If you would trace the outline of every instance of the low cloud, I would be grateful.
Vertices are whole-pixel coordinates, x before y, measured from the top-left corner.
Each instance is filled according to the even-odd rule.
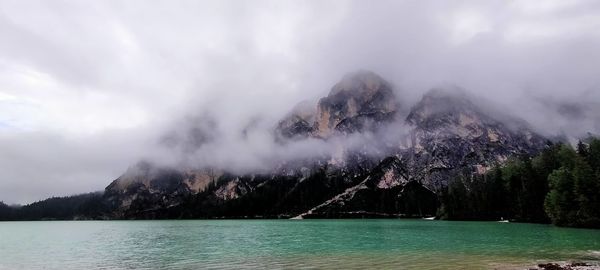
[[[448,84],[457,85],[477,96],[490,101],[502,111],[520,116],[545,135],[565,134],[574,138],[591,132],[599,135],[600,65],[600,5],[595,1],[576,1],[513,2],[499,1],[381,1],[375,2],[347,1],[257,2],[217,1],[213,2],[175,1],[149,4],[142,1],[69,2],[21,1],[0,1],[0,131],[0,199],[9,202],[29,202],[53,195],[64,195],[101,189],[130,165],[144,157],[174,163],[182,161],[219,165],[236,164],[237,171],[263,168],[282,158],[334,151],[320,141],[310,140],[279,147],[272,140],[271,129],[298,101],[322,98],[345,73],[361,69],[372,70],[395,85],[399,100],[409,108],[430,88]],[[198,150],[184,156],[176,146],[166,147],[165,137],[197,125],[206,115],[215,120],[213,142],[199,146]]]

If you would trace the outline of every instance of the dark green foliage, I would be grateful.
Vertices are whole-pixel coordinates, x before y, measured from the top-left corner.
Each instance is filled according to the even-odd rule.
[[[441,194],[442,204],[438,214],[444,219],[477,220],[492,220],[502,218],[526,222],[553,223],[560,226],[567,226],[600,228],[600,140],[592,138],[588,143],[579,142],[576,150],[567,145],[558,144],[550,146],[535,157],[519,157],[491,170],[487,174],[480,176],[465,173],[456,177]]]
[[[468,193],[462,178],[458,178],[450,182],[447,188],[442,191],[442,197],[441,195],[442,205],[438,214],[444,219],[466,219],[467,205],[466,205]]]
[[[0,220],[11,220],[14,209],[11,207],[5,204],[4,202],[0,201]]]
[[[588,146],[580,141],[577,147],[577,151],[565,146],[560,152],[560,155],[562,167],[550,175],[551,190],[546,199],[546,209],[553,222],[558,225],[569,226],[600,228],[600,174],[598,173],[600,165],[598,162],[600,157],[600,140],[592,138]]]
[[[434,216],[439,206],[439,200],[437,195],[414,180],[405,185],[397,196],[396,207],[396,212],[402,213],[406,216],[415,217],[421,217]],[[381,198],[385,198],[385,196],[381,196]]]
[[[600,139],[592,139],[590,143],[589,144],[588,151],[588,155],[586,159],[591,167],[595,169],[595,173],[598,175],[600,172]]]
[[[575,196],[573,192],[574,184],[573,176],[569,169],[565,168],[561,168],[550,174],[548,178],[549,180],[551,189],[546,198],[545,205],[546,211],[553,222],[557,225],[563,225],[568,226],[573,225],[572,221],[576,219],[577,203],[575,200]]]
[[[584,142],[580,141],[579,141],[577,145],[577,154],[580,154],[578,155],[584,158],[587,158],[589,154],[588,147]]]
[[[437,213],[442,219],[459,220],[496,220],[508,217],[509,209],[508,207],[511,196],[508,196],[508,192],[503,180],[503,171],[498,168],[494,168],[487,174],[479,176],[466,174],[458,176],[451,181],[446,189],[442,192],[441,197],[442,205]]]
[[[102,198],[102,193],[89,193],[65,197],[55,197],[40,201],[27,205],[19,207],[9,207],[2,203],[0,205],[0,220],[67,220],[83,218],[85,219],[102,218],[102,215],[107,212],[107,208]]]
[[[550,191],[546,197],[545,208],[553,223],[562,226],[568,226],[600,228],[600,174],[598,173],[600,165],[600,140],[592,138],[588,145],[580,141],[577,146],[577,151],[567,146],[563,146],[558,153],[559,161],[561,165],[560,169],[556,170],[549,175],[550,187]]]
[[[555,146],[545,150],[542,154],[535,158],[523,157],[511,162],[506,166],[501,168],[507,188],[506,193],[508,194],[507,205],[508,212],[506,214],[509,218],[527,222],[533,222],[544,223],[549,221],[544,209],[544,202],[548,189],[548,173],[558,168],[558,164],[554,162],[553,154],[557,152]]]

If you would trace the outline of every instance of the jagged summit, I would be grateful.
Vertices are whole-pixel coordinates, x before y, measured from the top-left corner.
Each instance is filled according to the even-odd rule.
[[[493,116],[482,109],[463,91],[454,89],[435,89],[427,93],[423,97],[412,109],[406,119],[407,125],[411,127],[408,146],[408,150],[405,155],[411,171],[411,175],[422,180],[425,185],[438,190],[446,184],[452,175],[461,170],[466,170],[476,174],[485,173],[491,166],[503,162],[513,155],[532,154],[545,147],[546,139],[532,131],[523,121],[517,121],[505,116],[499,117]]]
[[[339,83],[333,87],[328,96],[319,100],[317,108],[317,116],[315,126],[315,135],[319,137],[325,138],[333,134],[335,130],[348,132],[361,131],[365,129],[364,125],[367,119],[376,122],[385,120],[398,109],[398,105],[391,84],[372,72],[366,71],[360,71],[346,75]]]
[[[277,125],[275,135],[277,140],[294,139],[302,139],[307,137],[313,132],[313,128],[316,112],[314,104],[307,101],[303,101],[296,105]]]
[[[468,125],[474,123],[481,124],[484,122],[495,122],[473,103],[467,93],[458,88],[448,89],[435,88],[427,92],[417,104],[413,106],[406,120],[410,124],[418,126],[423,129],[436,128],[442,125]]]
[[[331,90],[328,96],[333,96],[338,94],[341,92],[348,92],[354,95],[372,95],[380,89],[385,88],[391,88],[388,82],[387,82],[381,77],[375,73],[371,71],[364,70],[360,70],[355,72],[345,74],[341,80],[341,81],[334,85]]]
[[[472,98],[463,90],[459,89],[433,89],[424,95],[422,99],[413,107],[406,119],[407,124],[414,126],[418,130],[437,134],[439,136],[444,134],[450,136],[455,136],[472,139],[476,138],[481,139],[486,138],[485,141],[489,143],[506,142],[511,136],[513,138],[522,136],[528,145],[540,144],[544,139],[534,133],[525,121],[511,117],[506,114],[497,112],[493,116],[478,105],[472,102]]]
[[[301,110],[308,113],[303,113],[295,109],[278,123],[277,130],[278,136],[284,138],[303,138],[308,137],[327,138],[337,133],[351,133],[376,129],[380,123],[392,120],[398,108],[398,103],[391,84],[373,72],[367,71],[358,71],[344,76],[341,81],[334,85],[327,96],[320,99],[315,110]],[[306,108],[306,103],[301,107]]]

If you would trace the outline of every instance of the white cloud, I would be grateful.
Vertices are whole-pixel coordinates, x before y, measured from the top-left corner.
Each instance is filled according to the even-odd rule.
[[[486,1],[306,1],[296,2],[274,1],[170,1],[149,3],[145,1],[20,1],[0,0],[0,150],[0,200],[23,202],[42,198],[51,194],[62,195],[101,188],[142,155],[152,155],[157,139],[185,116],[208,112],[220,120],[219,131],[226,135],[238,132],[253,119],[260,118],[262,130],[250,137],[250,143],[238,141],[234,135],[223,136],[222,143],[232,147],[219,153],[219,145],[210,145],[222,163],[272,155],[265,130],[299,101],[323,96],[344,73],[358,69],[372,69],[399,86],[402,100],[408,105],[431,87],[448,82],[460,85],[520,113],[546,131],[555,132],[566,128],[562,121],[548,121],[553,114],[524,105],[543,95],[559,100],[571,97],[577,102],[598,93],[600,62],[598,27],[600,11],[597,1]],[[232,148],[244,149],[244,155],[231,155]],[[580,126],[598,128],[593,120]]]
[[[452,35],[452,41],[459,44],[466,42],[473,38],[479,34],[483,34],[492,30],[491,22],[490,24],[487,16],[481,12],[471,9],[462,9],[453,14],[452,19],[451,27]]]

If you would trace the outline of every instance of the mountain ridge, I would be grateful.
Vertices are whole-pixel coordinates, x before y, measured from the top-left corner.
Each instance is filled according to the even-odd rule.
[[[433,89],[411,108],[407,115],[402,115],[399,100],[389,82],[372,72],[361,71],[345,75],[312,109],[308,104],[298,105],[274,127],[275,140],[282,144],[291,143],[309,138],[326,142],[342,140],[334,145],[335,153],[313,159],[284,163],[279,168],[256,174],[229,174],[225,168],[210,168],[191,170],[168,168],[158,169],[154,176],[148,173],[135,175],[125,174],[106,187],[104,197],[114,210],[108,214],[115,218],[160,218],[166,213],[192,217],[244,216],[309,217],[396,216],[435,215],[437,196],[453,177],[459,173],[484,174],[493,165],[502,163],[512,156],[522,154],[534,154],[544,149],[546,139],[524,126],[514,129],[484,112],[464,92],[442,89]],[[233,209],[239,200],[251,204],[262,201],[271,203],[244,212]],[[352,148],[342,143],[344,139],[355,134],[372,134]],[[405,130],[387,140],[381,138],[399,130]],[[200,208],[203,215],[188,210]],[[408,201],[415,196],[423,199]]]
[[[102,193],[45,200],[24,208],[28,217],[49,202],[53,208],[60,207],[60,201],[74,202],[56,217],[64,218],[70,215],[78,219],[242,218],[305,218],[420,217],[437,215],[443,200],[447,200],[447,192],[457,180],[475,182],[494,168],[515,157],[532,156],[547,148],[549,140],[538,134],[523,120],[489,110],[459,88],[432,89],[410,107],[393,85],[373,72],[359,71],[347,75],[331,88],[328,94],[315,103],[303,102],[292,108],[270,131],[273,144],[285,151],[301,149],[304,155],[287,154],[270,166],[250,172],[244,172],[228,166],[210,166],[188,162],[180,166],[167,165],[143,160],[131,166],[119,177],[106,186]],[[191,118],[190,126],[180,128],[161,137],[160,145],[179,151],[186,155],[202,155],[203,147],[219,139],[218,118],[209,115]],[[251,127],[240,132],[243,138],[253,131]]]

